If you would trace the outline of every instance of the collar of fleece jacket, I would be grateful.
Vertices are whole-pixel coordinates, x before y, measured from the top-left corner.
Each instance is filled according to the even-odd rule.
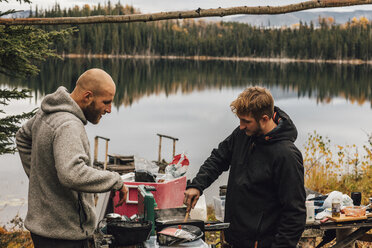
[[[48,114],[56,112],[68,112],[76,116],[86,125],[87,121],[83,112],[77,103],[73,100],[65,87],[61,86],[57,89],[57,91],[53,93],[46,96],[43,100],[41,104],[41,107],[42,111]]]
[[[297,130],[294,124],[288,115],[278,107],[274,107],[274,114],[273,118],[277,125],[277,127],[275,128],[267,134],[254,137],[254,142],[256,143],[265,144],[272,143],[283,140],[288,140],[292,142],[296,141],[297,135]]]

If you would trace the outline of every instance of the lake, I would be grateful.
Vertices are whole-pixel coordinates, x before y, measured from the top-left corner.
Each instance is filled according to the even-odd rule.
[[[0,88],[31,88],[33,97],[27,100],[12,101],[10,105],[4,108],[7,114],[15,114],[31,110],[38,106],[45,95],[54,91],[62,85],[71,90],[80,74],[89,68],[98,67],[108,71],[118,86],[111,114],[103,116],[99,125],[88,124],[86,127],[93,153],[94,136],[98,135],[110,138],[109,152],[125,155],[133,155],[150,160],[158,160],[158,133],[180,138],[176,145],[176,153],[184,152],[191,162],[186,176],[191,179],[197,172],[199,167],[218,143],[228,136],[239,123],[238,119],[232,114],[229,105],[244,88],[254,85],[264,86],[271,90],[276,104],[290,115],[297,127],[299,133],[296,144],[301,151],[309,135],[315,130],[320,134],[329,137],[333,145],[355,144],[360,147],[367,143],[367,134],[372,133],[372,69],[370,65],[309,64],[301,63],[263,63],[219,61],[104,59],[67,59],[63,60],[50,60],[43,64],[39,75],[25,80],[16,79],[0,76]],[[27,209],[27,200],[28,180],[23,171],[18,154],[0,156],[0,225],[5,224],[18,213],[24,218]],[[205,193],[209,204],[213,196],[217,195],[219,186],[227,183],[227,173],[224,173]],[[171,161],[172,143],[168,140],[163,140],[162,158]],[[99,146],[99,160],[104,161],[104,141]]]

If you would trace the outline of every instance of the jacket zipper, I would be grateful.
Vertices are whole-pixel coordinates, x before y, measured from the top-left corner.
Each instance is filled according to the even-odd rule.
[[[83,223],[86,221],[87,217],[83,207],[82,200],[82,198],[81,193],[78,193],[78,205],[79,219],[80,227],[82,231],[83,232],[84,232]]]
[[[256,231],[256,239],[254,244],[254,248],[257,248],[258,246],[258,241],[260,233],[261,226],[264,214],[264,212],[262,212],[262,214],[260,216],[258,224]]]

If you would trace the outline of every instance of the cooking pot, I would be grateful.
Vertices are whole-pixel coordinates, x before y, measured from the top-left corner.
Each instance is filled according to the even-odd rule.
[[[107,233],[112,235],[114,238],[114,244],[117,246],[126,246],[138,244],[143,242],[147,240],[151,232],[152,225],[151,221],[144,221],[140,222],[120,220],[116,219],[109,222],[107,222]]]

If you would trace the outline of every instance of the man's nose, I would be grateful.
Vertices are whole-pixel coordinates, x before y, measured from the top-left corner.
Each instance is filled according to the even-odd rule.
[[[244,130],[245,129],[245,125],[241,122],[240,123],[240,130]]]
[[[105,110],[106,113],[111,113],[111,104],[109,104],[109,105]]]

